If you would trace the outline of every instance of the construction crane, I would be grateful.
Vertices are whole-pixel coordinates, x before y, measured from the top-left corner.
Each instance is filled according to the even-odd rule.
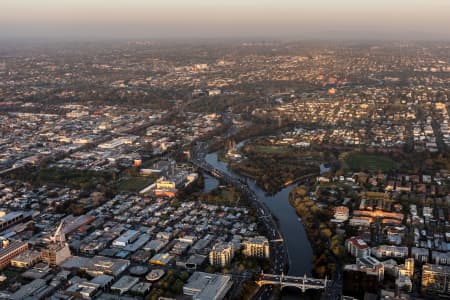
[[[64,226],[64,221],[61,221],[57,229],[54,234],[51,238],[51,241],[54,243],[64,244],[66,242],[65,235],[62,230]]]

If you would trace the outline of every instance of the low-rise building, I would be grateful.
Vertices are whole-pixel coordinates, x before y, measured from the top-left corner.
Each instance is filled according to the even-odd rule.
[[[195,300],[219,300],[223,299],[231,288],[232,284],[231,276],[225,275],[214,274],[202,272],[194,272],[191,276],[188,281],[183,287],[183,293],[187,296],[191,296]]]
[[[11,260],[11,265],[18,268],[28,268],[35,264],[36,263],[41,259],[41,254],[39,251],[33,250],[25,250],[27,251],[21,253],[17,256]]]
[[[124,247],[131,243],[133,243],[139,236],[140,232],[135,230],[128,230],[120,236],[115,240],[112,242],[113,246],[120,247]]]
[[[12,259],[16,257],[20,254],[28,250],[28,243],[20,241],[14,241],[10,242],[6,240],[4,240],[2,247],[0,250],[0,269],[4,268],[10,264]]]
[[[125,293],[130,290],[133,286],[139,282],[139,280],[137,277],[127,276],[129,275],[124,275],[116,282],[111,286],[111,290],[114,291],[116,291],[121,295]]]
[[[165,266],[166,265],[167,265],[172,261],[173,257],[168,253],[158,253],[151,258],[149,262],[152,264]]]
[[[61,267],[67,269],[79,269],[84,271],[93,276],[106,275],[110,275],[114,277],[118,276],[127,269],[130,263],[128,260],[110,258],[102,256],[95,256],[91,258],[77,256],[73,256],[65,260],[61,265]]]

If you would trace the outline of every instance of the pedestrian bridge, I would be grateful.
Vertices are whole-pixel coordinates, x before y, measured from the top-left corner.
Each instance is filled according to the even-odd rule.
[[[303,292],[309,289],[326,289],[327,285],[327,279],[318,279],[307,277],[305,273],[304,277],[287,276],[283,274],[279,275],[267,274],[262,273],[259,278],[256,282],[259,286],[268,285],[279,285],[282,289],[285,287],[295,287],[299,289]]]

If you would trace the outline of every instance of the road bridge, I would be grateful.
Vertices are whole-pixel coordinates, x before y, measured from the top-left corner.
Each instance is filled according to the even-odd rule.
[[[284,275],[283,273],[280,275],[266,274],[262,273],[259,278],[256,282],[259,286],[268,285],[279,285],[282,289],[285,287],[294,287],[299,289],[303,292],[309,289],[326,289],[328,280],[326,279],[319,279],[307,277],[305,273],[304,277],[288,276]]]

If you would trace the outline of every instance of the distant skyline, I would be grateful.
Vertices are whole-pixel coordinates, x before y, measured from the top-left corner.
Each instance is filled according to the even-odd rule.
[[[246,38],[331,39],[370,39],[445,40],[450,40],[450,0],[312,0],[308,1],[302,0],[2,0],[0,14],[0,38],[63,38],[67,39],[100,38]]]

